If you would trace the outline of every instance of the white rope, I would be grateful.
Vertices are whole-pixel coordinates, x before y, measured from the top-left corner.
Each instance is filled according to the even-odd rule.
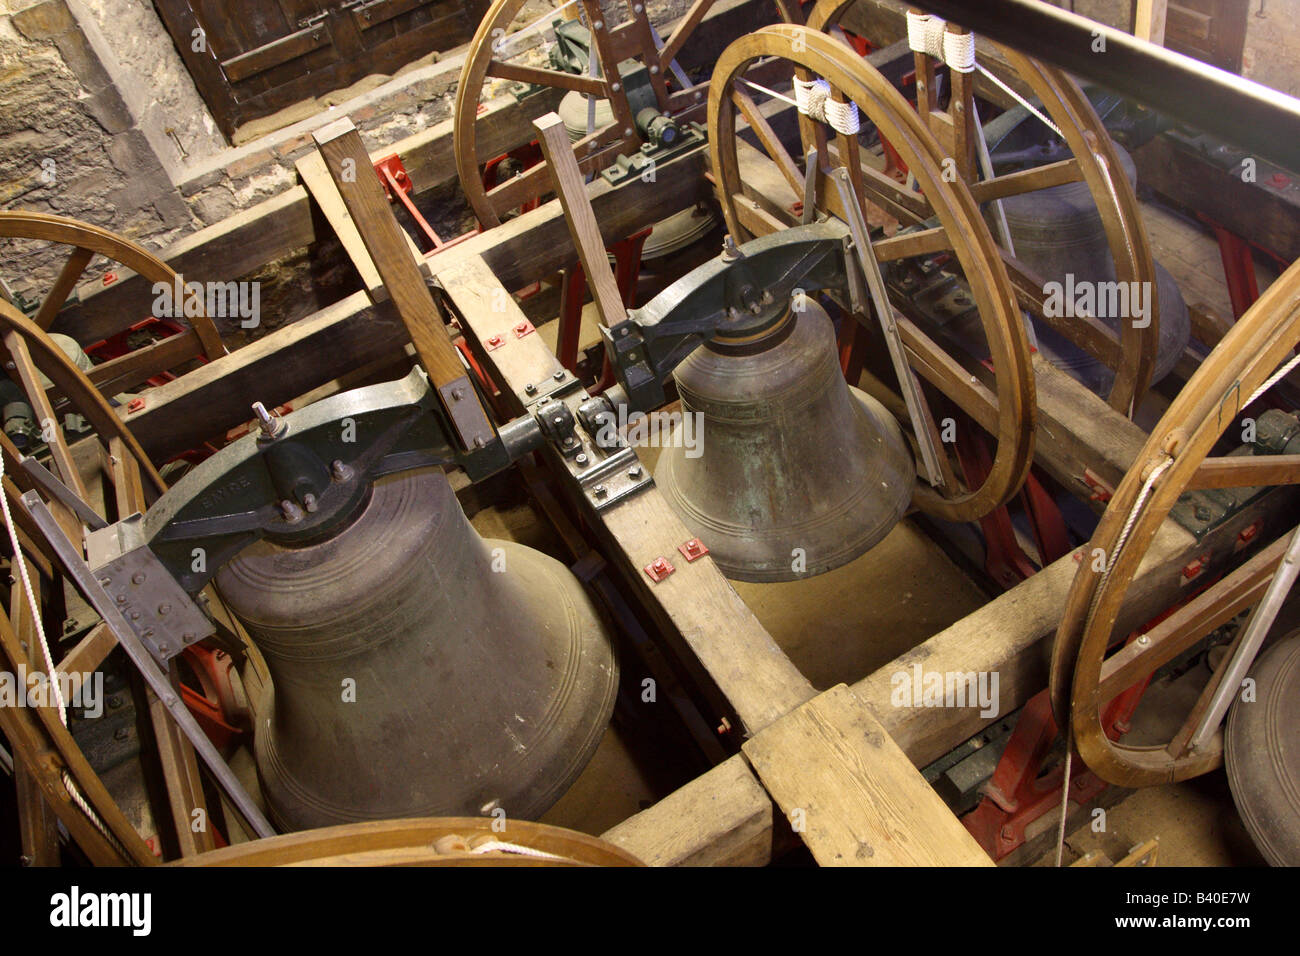
[[[1297,355],[1258,388],[1247,400],[1241,408],[1247,407],[1285,376],[1298,365],[1300,365],[1300,355]]]
[[[36,600],[27,567],[27,563],[23,555],[9,506],[8,497],[0,488],[0,504],[14,556],[14,562],[17,567],[34,625],[35,630],[46,666],[46,677],[51,685],[61,721],[66,728],[68,724],[65,701],[57,679],[52,657],[45,634],[38,604]],[[0,484],[4,476],[4,458],[0,455]]]
[[[971,33],[960,34],[947,29],[943,34],[943,42],[944,60],[952,70],[966,74],[973,72],[976,68],[975,34]]]
[[[1098,594],[1104,586],[1118,557],[1126,543],[1133,527],[1158,479],[1175,461],[1171,456],[1166,455],[1164,460],[1152,469],[1144,483],[1137,499],[1126,521],[1112,554],[1108,558],[1101,584],[1098,588]]]
[[[822,78],[804,81],[796,77],[794,81],[795,98],[800,112],[819,122],[825,122],[838,132],[845,135],[856,135],[861,128],[856,104],[850,101],[840,102],[832,99],[830,84]]]
[[[1060,129],[1049,118],[1017,92],[980,64],[976,63],[975,68],[983,75],[1000,88],[1056,134],[1063,141],[1065,138]]]
[[[943,60],[943,36],[946,31],[946,21],[936,16],[907,11],[907,25],[909,46],[913,51],[923,53],[935,59]]]
[[[764,94],[784,102],[792,106],[799,107],[799,103],[794,99],[777,92],[754,82],[742,78],[742,82],[751,88]]]
[[[67,707],[45,634],[39,608],[12,517],[7,496],[0,486],[0,505],[17,567],[46,667],[45,678],[53,693],[61,723],[68,727]],[[62,782],[72,802],[78,807],[112,847],[126,860],[132,859],[129,854],[83,795],[67,769],[63,768],[61,772]],[[4,458],[0,455],[0,485],[4,476]]]
[[[825,122],[838,132],[852,137],[860,131],[860,118],[856,104],[850,101],[840,102],[831,99],[829,83],[823,79],[803,81],[796,77],[794,81],[794,99],[743,78],[742,82],[753,89],[798,108],[800,112],[819,122]]]
[[[488,840],[469,851],[473,854],[483,854],[493,852],[504,852],[542,859],[559,860],[565,860],[569,858],[559,855],[553,854],[533,848],[504,841],[494,840]]]
[[[975,51],[975,37],[974,33],[958,34],[948,30],[946,21],[930,14],[919,14],[909,11],[907,17],[909,48],[915,52],[923,53],[946,64],[954,71],[968,73],[977,70],[1042,122],[1060,138],[1065,139],[1059,128],[1046,116],[1017,92],[977,62]]]

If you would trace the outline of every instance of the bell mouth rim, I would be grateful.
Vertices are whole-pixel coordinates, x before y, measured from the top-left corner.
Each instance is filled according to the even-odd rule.
[[[702,344],[707,348],[717,353],[725,355],[742,356],[762,353],[784,342],[793,332],[797,324],[796,314],[794,310],[788,307],[773,321],[740,335],[720,334]]]

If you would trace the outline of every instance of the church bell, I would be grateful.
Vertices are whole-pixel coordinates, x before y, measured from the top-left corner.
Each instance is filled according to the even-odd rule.
[[[290,546],[265,539],[249,546],[219,572],[216,585],[267,661],[273,682],[261,705],[253,750],[271,817],[281,829],[296,830],[385,818],[490,814],[499,809],[514,818],[535,819],[563,794],[593,754],[611,715],[618,681],[613,647],[581,585],[557,560],[512,542],[482,539],[471,527],[441,470],[418,470],[378,478],[350,524],[329,538]]]
[[[694,456],[684,442],[670,440],[657,465],[655,480],[686,525],[698,535],[726,576],[743,581],[785,581],[825,572],[853,560],[883,539],[903,515],[911,498],[915,480],[914,461],[897,422],[876,400],[847,385],[840,370],[831,319],[817,303],[801,296],[801,306],[754,340],[734,341],[719,337],[701,346],[676,368],[675,377],[684,415],[695,414],[702,430]]]

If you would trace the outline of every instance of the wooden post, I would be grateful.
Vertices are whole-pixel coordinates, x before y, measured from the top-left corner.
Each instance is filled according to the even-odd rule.
[[[493,439],[496,433],[469,379],[466,369],[450,339],[442,312],[433,299],[410,252],[404,233],[397,223],[359,135],[350,119],[343,118],[316,131],[313,135],[330,174],[372,260],[415,345],[417,355],[466,450],[482,446]]]

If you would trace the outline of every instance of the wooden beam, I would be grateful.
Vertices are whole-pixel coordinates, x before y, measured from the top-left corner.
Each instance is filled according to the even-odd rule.
[[[1050,642],[1061,619],[1066,594],[1079,566],[1075,553],[1046,566],[1038,573],[853,685],[853,692],[868,704],[883,726],[917,766],[925,766],[971,737],[997,718],[1016,709],[1046,685]],[[1213,574],[1232,558],[1239,533],[1259,518],[1279,515],[1288,503],[1278,493],[1252,504],[1199,540],[1173,521],[1167,521],[1159,530],[1126,597],[1124,612],[1116,623],[1116,634],[1137,628],[1180,598],[1188,582],[1182,571],[1190,561],[1208,553],[1213,557],[1205,574]],[[985,672],[999,676],[997,717],[981,716],[979,708],[924,708],[894,706],[893,695],[898,674],[909,675],[914,664],[927,672]]]
[[[272,262],[319,240],[306,187],[297,186],[181,239],[158,256],[189,281],[239,280]],[[119,279],[107,288],[100,283],[84,283],[76,290],[81,302],[70,305],[55,318],[52,328],[88,345],[120,327],[121,314],[149,314],[153,296],[148,283],[129,270],[119,270]],[[369,154],[372,162],[394,153],[400,157],[414,187],[412,198],[418,201],[455,183],[454,116]],[[509,94],[490,100],[478,118],[477,142],[482,155],[497,155],[533,139],[532,117],[558,106],[563,90],[544,90],[522,104]],[[688,43],[689,63],[707,64],[735,36],[761,22],[770,22],[774,15],[770,0],[718,0],[710,9]],[[434,68],[453,84],[465,57],[463,48],[440,59]]]
[[[367,363],[390,357],[396,362],[409,338],[391,302],[374,303],[361,291],[145,394],[143,407],[122,417],[154,460],[163,461],[248,420],[252,401],[280,404]],[[520,288],[577,260],[558,199],[426,260],[429,269],[449,269],[459,260],[483,257],[507,288]],[[658,166],[656,183],[643,182],[639,177],[614,188],[601,178],[588,189],[607,244],[622,239],[654,219],[679,211],[709,196],[703,177],[704,151],[696,150]]]
[[[386,297],[378,270],[367,249],[319,152],[313,152],[299,159],[296,164],[299,176],[334,231],[353,265],[357,270],[367,291],[373,299]],[[362,171],[360,175],[367,175],[368,171]]]
[[[495,432],[476,390],[470,384],[469,373],[457,349],[452,345],[446,317],[426,286],[421,270],[410,254],[406,236],[398,224],[377,178],[367,166],[369,160],[358,131],[349,119],[343,118],[313,134],[325,165],[415,347],[417,357],[463,448],[483,447],[494,439]]]
[[[577,251],[601,321],[608,327],[623,321],[627,312],[607,257],[605,244],[563,121],[558,114],[551,112],[535,122],[541,147],[561,204],[572,241]]]
[[[845,685],[840,684],[780,719],[743,745],[744,753],[820,866],[993,866],[989,858],[869,710]]]
[[[773,803],[741,755],[735,755],[646,809],[602,834],[602,838],[624,849],[649,866],[764,866],[771,860],[773,835]]]

